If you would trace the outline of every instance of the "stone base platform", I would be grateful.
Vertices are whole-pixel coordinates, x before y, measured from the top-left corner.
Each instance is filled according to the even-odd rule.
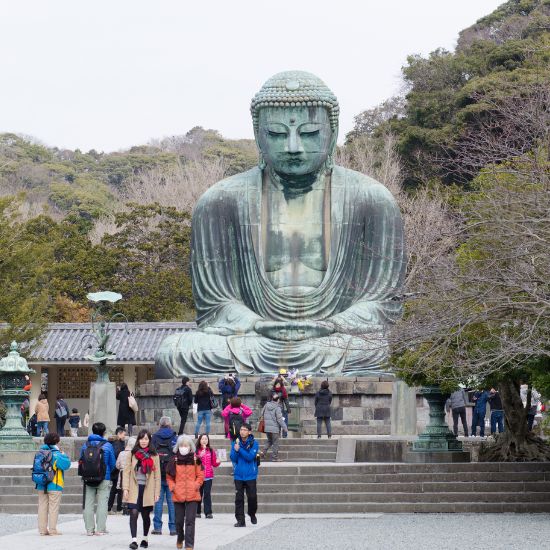
[[[464,463],[471,462],[471,456],[469,452],[465,451],[432,452],[416,451],[407,451],[404,456],[404,462],[409,463]]]

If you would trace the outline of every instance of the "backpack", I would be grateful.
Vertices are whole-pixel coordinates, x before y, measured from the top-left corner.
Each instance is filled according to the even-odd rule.
[[[229,431],[231,439],[235,440],[239,435],[240,429],[244,423],[244,419],[242,415],[242,409],[241,407],[238,413],[231,412],[229,416]]]
[[[55,472],[53,466],[53,452],[50,450],[43,449],[38,451],[35,455],[32,470],[32,480],[35,484],[44,486],[44,492],[47,492],[47,485],[52,482],[55,476]]]
[[[186,391],[186,387],[180,387],[176,389],[173,399],[175,405],[177,409],[188,409],[190,404],[188,397],[188,392]]]
[[[173,455],[172,445],[170,440],[162,439],[156,446],[157,453],[159,457],[160,466],[161,472],[161,479],[166,479],[166,467],[168,463]]]
[[[101,442],[97,445],[87,445],[84,450],[78,466],[78,475],[82,477],[84,484],[91,486],[97,486],[104,480],[106,472],[106,465],[104,459],[104,455],[103,446],[106,442]]]

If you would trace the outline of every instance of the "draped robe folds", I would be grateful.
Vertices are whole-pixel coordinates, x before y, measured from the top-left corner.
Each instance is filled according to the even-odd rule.
[[[330,251],[326,273],[320,286],[301,295],[285,295],[272,286],[265,272],[262,245],[262,170],[256,168],[217,183],[201,197],[193,213],[191,266],[194,297],[197,311],[198,331],[172,335],[162,343],[156,358],[156,378],[168,378],[183,375],[217,373],[235,370],[243,374],[272,373],[281,368],[297,368],[303,373],[358,375],[380,372],[388,357],[386,330],[401,314],[401,302],[397,299],[405,270],[405,252],[401,215],[392,195],[383,185],[364,175],[341,167],[334,167],[330,179]],[[259,320],[276,321],[325,321],[335,326],[335,334],[298,341],[284,341],[268,338],[254,332],[254,324]]]

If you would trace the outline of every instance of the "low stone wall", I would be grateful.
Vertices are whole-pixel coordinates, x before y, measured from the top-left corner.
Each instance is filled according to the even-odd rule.
[[[329,379],[330,389],[333,393],[332,410],[333,435],[389,435],[391,431],[391,409],[394,378],[390,376],[373,376],[371,377],[346,377]],[[151,380],[139,387],[137,397],[140,409],[138,423],[143,426],[154,427],[162,415],[171,416],[175,424],[179,422],[179,416],[173,404],[172,398],[176,388],[180,385],[179,380]],[[314,435],[316,431],[316,420],[314,416],[314,396],[324,378],[314,378],[311,385],[302,393],[289,395],[290,402],[296,404],[288,424],[297,423],[299,435]],[[244,402],[254,410],[252,422],[256,422],[260,411],[268,396],[271,377],[242,377],[239,395]],[[422,430],[427,418],[427,408],[422,397],[417,396],[417,412],[418,428]],[[191,385],[193,393],[202,379],[209,382],[215,395],[219,394],[217,387],[218,377],[192,378]],[[213,416],[212,433],[222,433],[223,429],[221,419],[218,423],[219,411]],[[187,432],[193,419],[191,414],[188,421]]]

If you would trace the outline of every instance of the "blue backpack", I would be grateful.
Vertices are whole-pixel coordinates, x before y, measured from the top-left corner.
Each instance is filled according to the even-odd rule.
[[[44,492],[47,492],[47,487],[50,482],[52,482],[55,476],[55,472],[53,466],[53,453],[51,450],[41,449],[35,455],[32,470],[32,481],[37,485],[44,486]]]

